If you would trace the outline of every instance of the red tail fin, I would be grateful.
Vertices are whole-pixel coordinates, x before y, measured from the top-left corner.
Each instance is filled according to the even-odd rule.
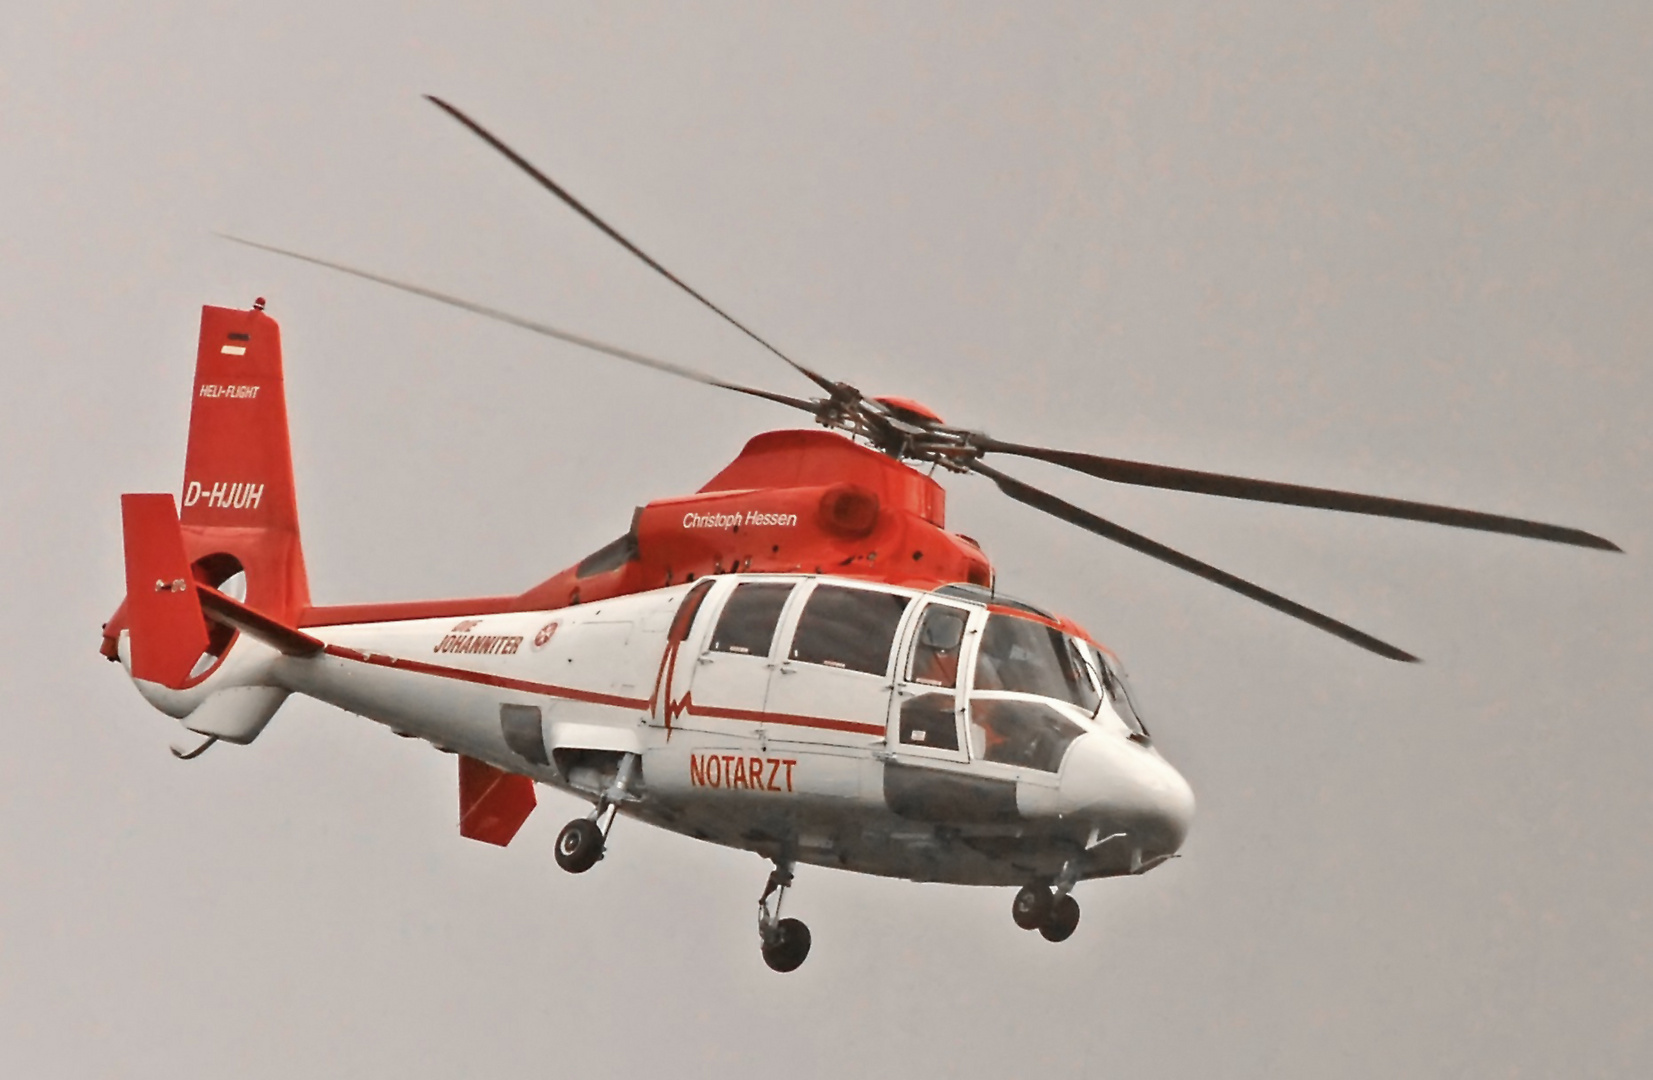
[[[176,688],[183,685],[208,644],[208,633],[184,546],[171,494],[127,494],[121,496],[126,565],[127,595],[125,609],[130,631],[131,670],[134,677]]]
[[[261,311],[262,301],[255,311],[203,307],[180,518],[187,552],[199,580],[217,588],[240,571],[246,572],[246,604],[290,624],[310,602],[301,547],[286,410],[279,326]]]

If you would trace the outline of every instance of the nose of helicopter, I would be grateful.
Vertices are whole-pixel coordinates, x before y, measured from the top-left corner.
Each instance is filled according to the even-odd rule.
[[[1191,826],[1195,807],[1193,791],[1183,776],[1150,746],[1096,731],[1082,736],[1071,745],[1062,770],[1059,793],[1061,814],[1094,821],[1102,837],[1123,832],[1128,847],[1138,851],[1142,859],[1170,856],[1180,848]]]

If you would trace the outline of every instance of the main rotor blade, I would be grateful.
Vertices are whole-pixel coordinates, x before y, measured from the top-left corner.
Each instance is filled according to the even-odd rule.
[[[795,361],[667,269],[604,221],[575,197],[477,122],[457,108],[439,97],[427,94],[426,98],[481,138],[581,216],[646,264],[728,322],[747,336],[830,394],[838,390],[837,384]]]
[[[1609,551],[1622,551],[1615,543],[1579,529],[1446,506],[1143,463],[1094,455],[1004,442],[989,438],[976,438],[971,442],[983,451],[1042,460],[1106,480],[1127,484],[1234,498],[1437,523],[1448,526],[1492,532]]]
[[[518,315],[434,290],[320,258],[219,232],[221,238],[246,246],[320,266],[432,300],[564,342],[695,382],[763,399],[812,413],[818,411],[815,404],[802,399],[724,381],[682,365],[648,356],[573,333]]]
[[[1420,662],[1418,657],[1330,617],[1122,527],[1043,491],[978,462],[972,462],[970,469],[993,480],[1004,493],[1016,500],[1101,536],[1215,583],[1386,658],[1407,662]]]

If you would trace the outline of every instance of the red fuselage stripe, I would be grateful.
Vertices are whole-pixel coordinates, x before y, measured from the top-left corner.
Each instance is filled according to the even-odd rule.
[[[328,654],[367,664],[559,698],[622,708],[646,709],[649,704],[647,699],[606,694],[480,672],[360,651],[329,644],[326,648]]]
[[[879,736],[885,735],[885,726],[842,720],[789,714],[698,705],[691,701],[685,710],[690,715],[711,718],[749,722],[809,727]]]
[[[326,653],[340,658],[382,667],[558,698],[614,707],[649,710],[654,702],[648,699],[607,694],[372,653],[331,644],[326,646]],[[877,736],[885,734],[884,726],[835,719],[698,705],[690,700],[683,711],[695,716],[759,723],[809,727]]]

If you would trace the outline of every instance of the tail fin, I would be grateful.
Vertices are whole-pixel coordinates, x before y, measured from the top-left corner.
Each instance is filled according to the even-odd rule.
[[[310,603],[300,539],[285,398],[279,327],[275,320],[263,313],[261,299],[253,310],[203,307],[180,515],[185,544],[197,581],[215,588],[230,584],[229,593],[239,592],[232,580],[237,573],[245,573],[245,603],[277,619],[291,624]]]
[[[263,312],[262,299],[250,310],[203,307],[180,514],[155,504],[138,504],[139,538],[158,535],[160,517],[168,517],[174,535],[181,533],[186,579],[224,592],[283,624],[294,625],[309,604],[309,592],[300,539],[286,410],[279,326]],[[153,617],[158,610],[152,598],[156,580],[175,581],[172,571],[133,585],[133,533],[128,527],[128,597],[104,628],[101,652],[110,660],[118,659],[120,633],[128,628],[137,631],[136,608],[141,606]],[[208,653],[221,654],[230,637],[221,628],[209,627]],[[170,624],[164,640],[173,640],[181,652],[196,638],[193,630],[179,637],[179,626]],[[169,672],[169,651],[151,646],[150,655],[162,657],[150,672]],[[148,540],[139,544],[146,556],[155,554]]]

